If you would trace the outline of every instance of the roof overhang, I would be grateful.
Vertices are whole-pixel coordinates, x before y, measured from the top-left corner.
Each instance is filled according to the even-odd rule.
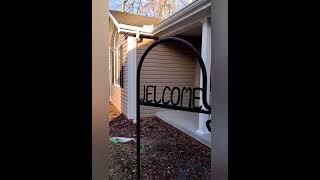
[[[110,18],[117,28],[119,33],[122,32],[132,34],[137,34],[149,36],[153,36],[152,29],[152,28],[150,29],[142,27],[135,26],[123,24],[118,23],[116,19],[114,18],[110,12],[109,11],[109,16]]]
[[[196,0],[187,6],[171,16],[163,21],[155,27],[153,28],[153,32],[154,36],[160,37],[160,38],[169,36],[173,36],[178,34],[188,29],[193,27],[195,24],[199,23],[202,19],[207,18],[211,16],[211,0]]]
[[[109,11],[110,18],[117,28],[118,32],[122,32],[137,35],[142,35],[163,38],[161,37],[173,36],[178,34],[191,28],[197,24],[203,19],[211,16],[211,0],[196,0],[187,6],[177,12],[168,18],[161,22],[156,26],[152,28],[146,28],[118,23],[116,19],[112,15]]]

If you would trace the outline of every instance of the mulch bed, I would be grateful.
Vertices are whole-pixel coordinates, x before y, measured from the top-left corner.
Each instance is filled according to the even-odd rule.
[[[156,117],[154,117],[141,119],[141,143],[145,146],[143,151],[141,153],[141,179],[203,179],[201,180],[210,179],[211,173],[211,150],[207,147],[175,128]],[[132,141],[125,143],[113,144],[109,142],[109,152],[110,158],[109,179],[135,179],[136,173],[136,143]],[[114,116],[109,123],[109,137],[135,137],[135,125],[123,115],[118,112],[118,116]],[[116,110],[111,104],[110,114],[117,114]]]

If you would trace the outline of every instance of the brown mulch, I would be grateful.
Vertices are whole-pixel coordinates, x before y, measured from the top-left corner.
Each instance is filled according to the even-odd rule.
[[[156,117],[155,117],[141,119],[141,142],[145,147],[141,154],[141,179],[177,179],[181,180],[186,179],[210,179],[211,173],[211,150],[206,146],[202,144],[175,128]],[[136,173],[136,142],[131,141],[126,143],[113,144],[109,142],[110,165],[109,172],[109,176],[110,180],[115,179],[135,179]],[[113,117],[109,124],[109,137],[135,137],[135,126],[131,121],[127,120],[125,116],[119,113],[118,116],[113,116]],[[110,110],[110,113],[116,114],[116,110],[113,106]]]

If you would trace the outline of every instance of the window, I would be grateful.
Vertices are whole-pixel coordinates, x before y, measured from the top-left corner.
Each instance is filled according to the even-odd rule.
[[[113,40],[113,49],[111,49],[110,54],[111,54],[112,62],[113,81],[113,85],[117,85],[120,86],[121,82],[120,78],[121,74],[121,68],[120,51],[119,35],[120,34],[116,33]]]

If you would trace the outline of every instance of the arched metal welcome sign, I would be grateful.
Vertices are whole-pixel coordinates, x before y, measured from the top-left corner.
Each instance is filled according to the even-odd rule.
[[[211,114],[211,107],[207,101],[207,74],[205,66],[202,58],[200,54],[194,46],[188,42],[182,39],[174,37],[170,37],[162,39],[156,41],[148,47],[140,59],[137,71],[137,101],[136,99],[137,107],[137,115],[136,113],[137,125],[136,123],[137,130],[137,179],[140,179],[140,105],[158,107],[168,109],[178,110],[192,112],[202,113],[207,114]],[[202,88],[184,88],[180,91],[178,87],[171,88],[167,86],[163,89],[163,94],[162,99],[157,101],[155,96],[153,101],[148,99],[148,91],[149,87],[157,88],[153,86],[144,87],[144,95],[143,99],[140,99],[140,74],[143,62],[148,53],[156,46],[160,44],[166,42],[176,42],[180,43],[184,45],[188,48],[193,51],[199,61],[200,66],[202,71],[203,81]],[[183,92],[190,92],[189,107],[183,107],[182,104]],[[201,99],[196,95],[197,90],[202,92],[202,103],[205,109],[205,110],[200,106],[196,107],[195,102],[196,99]],[[178,98],[175,103],[172,98],[172,92],[178,91],[178,94],[182,93]],[[171,99],[166,101],[164,99],[164,93],[171,91]],[[211,131],[210,124],[212,120],[207,120],[206,125],[209,131]]]

